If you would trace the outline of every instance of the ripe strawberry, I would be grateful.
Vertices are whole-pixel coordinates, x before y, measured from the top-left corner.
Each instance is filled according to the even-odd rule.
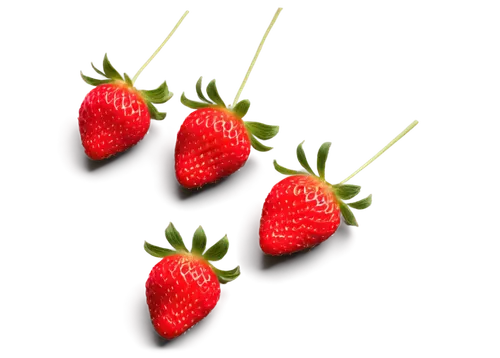
[[[197,83],[196,88],[199,98],[206,103],[191,101],[182,95],[181,102],[185,105],[196,110],[187,117],[178,132],[175,150],[175,169],[178,182],[185,188],[199,188],[206,184],[214,182],[235,172],[244,165],[250,155],[250,145],[259,151],[267,151],[273,148],[262,145],[255,137],[265,140],[273,138],[278,132],[279,127],[253,122],[246,122],[242,120],[249,108],[250,104],[249,100],[243,100],[231,109],[227,108],[219,95],[216,87],[215,80],[211,81],[207,87],[207,93],[212,102],[206,99],[201,90],[201,76]]]
[[[273,187],[265,202],[263,209],[260,230],[260,246],[264,253],[272,255],[279,255],[291,253],[315,246],[330,237],[337,229],[340,223],[340,208],[339,203],[332,189],[327,183],[312,175],[299,174],[285,178]]]
[[[224,271],[216,269],[209,261],[217,261],[223,258],[227,252],[229,244],[227,236],[220,240],[205,252],[206,242],[206,237],[201,225],[196,231],[193,238],[192,251],[188,252],[179,233],[170,222],[165,232],[166,238],[176,251],[155,246],[145,242],[144,247],[147,252],[156,257],[163,259],[153,267],[146,283],[146,295],[153,326],[158,334],[167,339],[173,339],[186,331],[208,315],[216,305],[220,295],[220,283],[224,284],[237,278],[240,274],[239,266],[232,270]]]
[[[96,87],[87,94],[80,108],[79,115],[79,127],[83,146],[87,155],[93,160],[101,160],[128,149],[138,143],[146,134],[150,125],[150,119],[163,120],[167,114],[158,112],[152,103],[164,103],[172,97],[173,93],[169,92],[166,81],[155,90],[147,91],[136,89],[128,75],[124,73],[124,79],[113,67],[105,54],[103,63],[104,73],[93,66],[94,70],[108,79],[102,80],[94,79],[80,74],[85,82]]]
[[[165,258],[153,268],[146,284],[146,294],[152,323],[158,334],[167,339],[175,338],[207,316],[215,306],[220,297],[220,286],[216,276],[205,261],[188,255],[176,254]]]
[[[289,168],[282,165],[277,160],[273,160],[273,168],[283,176],[272,184],[262,200],[262,212],[259,228],[259,244],[263,252],[270,255],[278,255],[289,254],[313,247],[325,241],[335,233],[340,224],[340,214],[350,224],[357,227],[358,223],[355,215],[351,208],[358,211],[366,211],[373,203],[373,197],[368,195],[357,201],[349,201],[361,193],[361,187],[357,184],[341,185],[337,184],[331,185],[327,175],[327,167],[329,152],[332,146],[331,141],[325,140],[316,151],[315,168],[311,165],[302,140],[295,148],[295,160],[304,169],[298,170]]]

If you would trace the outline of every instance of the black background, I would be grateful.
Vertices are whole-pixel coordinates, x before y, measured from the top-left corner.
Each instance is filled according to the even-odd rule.
[[[425,282],[426,268],[424,264],[432,234],[429,227],[434,224],[424,220],[426,184],[432,175],[427,165],[431,114],[426,112],[426,126],[418,131],[383,168],[370,170],[370,183],[377,184],[377,216],[363,217],[362,222],[369,224],[369,232],[361,234],[355,249],[338,264],[328,265],[304,278],[281,284],[258,284],[250,280],[241,281],[241,288],[232,290],[231,305],[218,327],[196,351],[206,352],[288,350],[344,346],[341,334],[356,338],[362,334],[400,342],[408,338],[406,333],[420,321],[424,310],[422,303],[430,294]],[[280,118],[289,120],[289,136],[281,139],[282,157],[286,155],[286,144],[295,142],[295,136],[314,135],[317,143],[320,135],[336,135],[337,166],[329,175],[338,175],[364,152],[372,152],[410,111],[426,111],[426,79],[429,71],[420,49],[423,29],[414,27],[407,19],[386,21],[334,8],[312,7],[308,0],[290,5],[289,22],[273,35],[273,47],[265,50],[265,72],[257,74],[257,88],[249,92],[258,98],[257,110],[265,113],[266,119]],[[210,231],[222,231],[224,223],[231,222],[236,233],[251,199],[270,181],[270,169],[264,169],[261,179],[241,197],[201,211],[181,212],[167,206],[156,194],[153,176],[148,162],[117,178],[101,183],[85,183],[68,173],[56,155],[56,193],[58,234],[72,239],[73,259],[69,271],[77,284],[68,286],[65,292],[78,309],[78,320],[68,317],[67,325],[75,326],[71,333],[93,351],[139,352],[123,327],[123,304],[136,280],[143,279],[143,258],[136,256],[135,243],[147,231],[157,232],[159,215],[176,215],[179,222],[189,226],[192,215],[208,215]],[[145,75],[145,79],[159,79],[159,72],[168,72],[169,79],[176,79],[176,87],[191,87],[191,71],[224,72],[228,90],[230,79],[239,79],[239,64],[247,63],[247,40],[255,39],[256,25],[263,22],[264,10],[273,8],[271,1],[234,2],[208,1],[200,5],[191,1],[173,1],[144,7],[144,13],[113,10],[122,16],[107,16],[103,7],[87,14],[86,24],[76,22],[65,29],[67,51],[61,66],[65,83],[61,96],[59,122],[71,110],[72,96],[79,96],[78,82],[70,80],[71,63],[83,63],[101,47],[112,48],[115,55],[120,55],[122,63],[133,63],[162,31],[167,31],[166,16],[176,15],[175,8],[193,7],[193,22],[185,27],[184,38]]]

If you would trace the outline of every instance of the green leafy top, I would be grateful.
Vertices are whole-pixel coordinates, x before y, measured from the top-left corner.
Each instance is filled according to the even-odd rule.
[[[219,261],[224,257],[228,250],[229,246],[229,242],[226,235],[220,240],[207,250],[205,251],[207,239],[203,229],[200,225],[195,232],[193,238],[191,253],[193,255],[198,256],[208,262],[209,265],[217,276],[220,283],[224,284],[237,278],[240,274],[240,270],[239,266],[231,270],[225,271],[215,268],[209,261]],[[166,238],[171,245],[175,250],[158,247],[147,242],[144,243],[144,249],[153,256],[161,258],[175,254],[188,254],[189,252],[184,243],[179,233],[175,228],[171,222],[165,231]]]
[[[349,207],[360,210],[369,207],[372,202],[372,195],[358,201],[349,203],[345,203],[344,200],[348,200],[354,198],[360,191],[361,187],[356,185],[346,184],[341,183],[333,185],[329,183],[325,180],[325,165],[331,144],[330,142],[324,143],[319,149],[317,157],[317,163],[318,175],[316,175],[309,165],[304,151],[302,147],[304,141],[297,146],[297,156],[300,163],[305,171],[299,171],[288,169],[279,165],[275,159],[274,166],[277,171],[286,175],[311,175],[318,178],[327,184],[332,190],[339,204],[341,212],[345,222],[347,225],[358,226],[358,224],[352,212]]]
[[[166,117],[166,113],[162,112],[159,112],[153,104],[158,104],[167,102],[173,95],[173,93],[169,91],[166,82],[163,82],[157,89],[151,90],[138,90],[145,102],[149,110],[151,119],[162,120]],[[107,79],[96,79],[86,76],[81,72],[82,79],[87,83],[93,86],[110,83],[123,82],[129,86],[134,88],[134,83],[125,72],[123,78],[118,71],[113,67],[108,59],[107,54],[105,54],[103,62],[103,72],[98,69],[91,63],[93,69],[100,75]]]
[[[183,93],[181,97],[181,102],[186,106],[192,109],[211,108],[223,108],[232,111],[238,118],[242,119],[246,114],[250,106],[250,101],[246,99],[238,102],[233,107],[225,105],[218,92],[215,80],[212,80],[207,86],[206,91],[209,99],[208,100],[202,91],[202,77],[200,77],[196,84],[196,92],[201,102],[190,100]],[[273,138],[279,132],[279,126],[268,125],[256,122],[244,121],[244,124],[249,134],[252,147],[257,150],[265,152],[270,150],[273,148],[264,145],[257,139],[266,140]]]

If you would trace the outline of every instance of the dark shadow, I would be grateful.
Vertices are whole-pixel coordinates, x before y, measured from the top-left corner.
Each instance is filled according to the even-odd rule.
[[[209,333],[213,331],[217,325],[226,308],[229,298],[230,293],[228,287],[222,287],[222,292],[219,302],[210,314],[197,324],[175,339],[167,340],[160,336],[154,329],[149,318],[149,314],[143,282],[139,282],[132,290],[132,293],[125,304],[125,323],[128,331],[138,346],[145,350],[159,352],[164,352],[182,350],[193,348],[207,337]]]
[[[101,181],[113,178],[121,174],[125,173],[148,160],[152,148],[156,141],[163,135],[163,128],[152,121],[147,136],[133,147],[123,152],[103,160],[92,160],[84,153],[79,134],[77,118],[73,116],[66,119],[61,126],[61,133],[59,137],[59,151],[63,164],[70,173],[83,180],[90,181]]]
[[[351,249],[356,239],[356,230],[342,221],[335,234],[325,241],[311,249],[294,253],[289,255],[275,256],[265,254],[260,248],[259,243],[259,226],[262,207],[262,201],[258,201],[249,208],[241,225],[238,237],[238,245],[237,258],[242,270],[247,277],[259,282],[281,282],[304,276],[328,263],[333,259],[340,257],[348,253]]]
[[[151,154],[151,166],[156,179],[156,189],[161,198],[171,207],[182,210],[194,210],[208,207],[233,198],[252,186],[257,180],[262,172],[262,162],[256,155],[252,153],[243,167],[235,173],[221,179],[214,183],[208,184],[196,189],[187,189],[180,185],[175,175],[174,164],[174,156],[175,132],[171,131],[159,141]]]

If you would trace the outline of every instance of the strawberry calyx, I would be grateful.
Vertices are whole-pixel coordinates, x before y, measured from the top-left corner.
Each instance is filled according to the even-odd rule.
[[[308,162],[304,151],[302,147],[304,141],[297,146],[297,158],[305,171],[292,170],[279,165],[275,159],[273,163],[276,170],[280,173],[286,175],[311,175],[322,181],[330,187],[339,204],[341,213],[347,225],[358,226],[356,219],[350,207],[359,210],[368,208],[372,202],[372,195],[358,201],[349,203],[345,203],[344,200],[350,200],[360,193],[361,187],[356,185],[346,184],[341,183],[333,185],[329,183],[325,180],[325,166],[331,144],[331,142],[327,142],[323,143],[318,152],[317,159],[317,165],[318,175],[312,170]]]
[[[196,84],[196,92],[201,102],[188,99],[183,92],[181,99],[181,103],[192,109],[211,108],[216,108],[230,110],[237,118],[242,119],[246,114],[250,106],[250,101],[246,99],[238,102],[232,107],[229,104],[227,107],[218,92],[215,79],[213,80],[207,85],[206,92],[209,99],[207,99],[202,90],[202,77],[200,77]],[[249,135],[251,144],[254,149],[264,152],[272,149],[272,147],[265,146],[257,139],[268,140],[276,136],[279,131],[279,126],[267,125],[259,122],[243,121]]]
[[[149,110],[151,119],[162,120],[166,117],[166,113],[158,111],[154,104],[159,104],[167,102],[173,95],[173,93],[168,91],[168,87],[165,81],[157,88],[153,90],[136,90],[133,83],[133,82],[125,72],[123,78],[120,74],[111,64],[106,53],[103,62],[103,71],[98,69],[91,63],[93,69],[100,75],[107,79],[96,79],[86,76],[81,72],[82,79],[87,83],[93,86],[97,86],[102,84],[117,83],[121,83],[134,89],[137,91],[145,102]]]
[[[191,251],[188,251],[181,236],[171,222],[165,231],[166,239],[175,250],[163,248],[150,244],[145,241],[144,248],[146,252],[155,257],[162,258],[176,254],[188,255],[192,255],[207,262],[218,278],[219,282],[223,284],[230,282],[237,278],[240,274],[240,267],[238,266],[234,269],[225,271],[217,269],[208,261],[220,261],[226,254],[229,247],[229,243],[227,235],[205,251],[207,240],[204,230],[200,225],[195,232],[193,238]]]

